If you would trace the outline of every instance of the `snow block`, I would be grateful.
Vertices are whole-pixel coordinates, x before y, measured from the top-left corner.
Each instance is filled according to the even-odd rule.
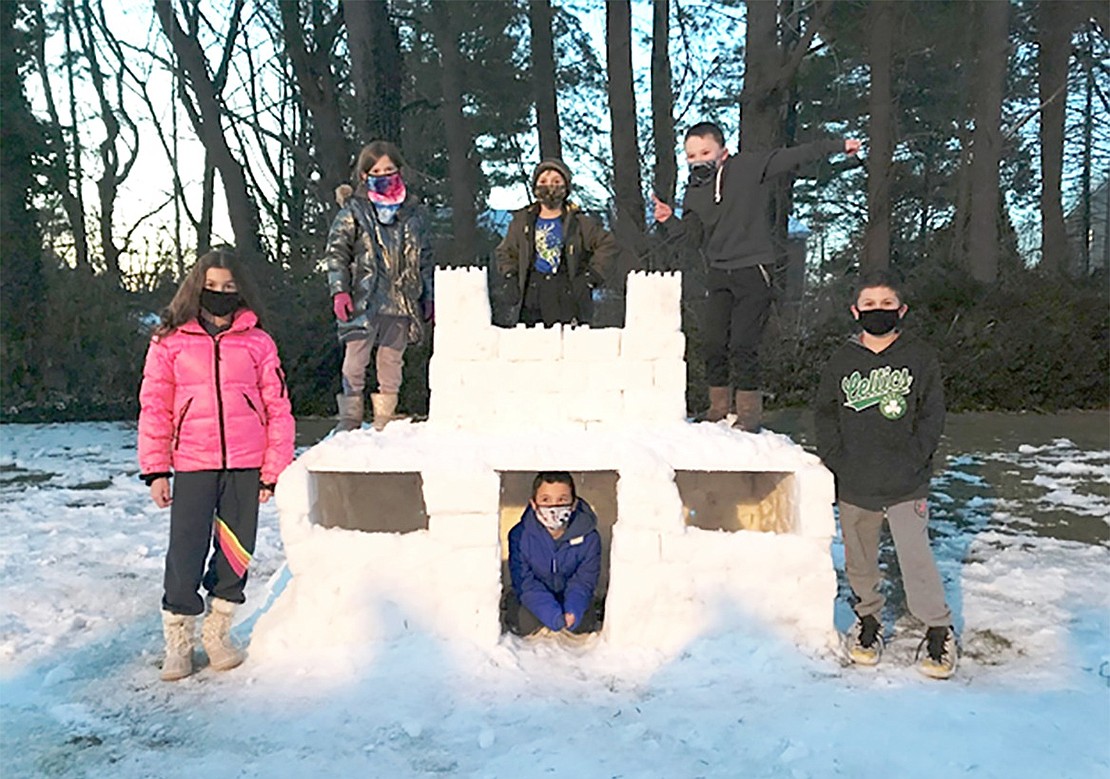
[[[617,359],[620,353],[621,328],[592,329],[586,325],[576,327],[563,327],[563,351],[564,359],[569,361],[593,363],[598,362],[606,362]]]
[[[502,360],[509,361],[556,361],[562,358],[562,325],[550,327],[527,327],[519,324],[516,328],[504,330],[500,335],[499,355]]]
[[[434,353],[450,355],[450,359],[461,360],[492,361],[498,356],[499,328],[487,327],[466,329],[449,324],[434,327],[433,348]]]
[[[667,393],[680,393],[684,399],[687,386],[687,379],[686,364],[684,360],[671,358],[653,361],[653,387]]]
[[[645,330],[638,331],[626,329],[621,337],[621,356],[626,358],[647,360],[666,359],[684,359],[685,349],[685,335],[681,332],[661,332]]]
[[[499,516],[496,512],[486,514],[436,514],[428,517],[428,530],[435,541],[455,548],[476,547],[489,547],[492,543],[496,548],[499,538]]]
[[[656,273],[634,272],[627,277],[625,331],[658,334],[681,331],[681,275],[677,273]]]
[[[463,268],[438,268],[435,273],[435,296],[437,329],[441,326],[456,330],[479,329],[491,326],[491,314],[489,302],[486,268],[465,267]]]
[[[793,473],[793,483],[790,497],[795,516],[794,532],[800,535],[815,538],[830,538],[836,534],[833,506],[835,499],[835,484],[832,474],[823,466],[818,464],[800,469]]]
[[[633,424],[685,422],[685,393],[666,392],[653,387],[645,390],[630,389],[623,392],[624,418]]]
[[[635,529],[619,522],[613,527],[611,560],[633,563],[653,564],[661,561],[662,551],[661,538],[659,533],[648,530]]]
[[[499,500],[500,483],[495,471],[482,469],[426,469],[422,474],[425,509],[430,518],[440,515],[479,514],[496,514]]]

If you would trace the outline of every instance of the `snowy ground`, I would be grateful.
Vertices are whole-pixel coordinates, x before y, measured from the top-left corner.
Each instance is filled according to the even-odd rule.
[[[160,636],[158,607],[169,512],[156,510],[136,475],[133,424],[0,426],[0,777],[407,777],[440,775],[487,777],[857,777],[1089,777],[1110,776],[1110,452],[1105,449],[1106,416],[1094,415],[1103,444],[1081,447],[1064,438],[981,450],[955,445],[933,487],[936,548],[966,652],[957,676],[949,682],[926,681],[910,667],[920,631],[907,617],[899,621],[884,661],[877,669],[844,668],[836,656],[807,656],[753,627],[695,641],[678,658],[608,651],[603,641],[571,646],[527,643],[507,637],[492,655],[416,634],[394,644],[367,646],[364,665],[338,668],[298,655],[217,675],[207,670],[174,685],[159,682]],[[246,643],[255,620],[286,581],[275,512],[265,506],[246,608],[235,634]],[[891,616],[901,611],[901,593],[891,588]]]

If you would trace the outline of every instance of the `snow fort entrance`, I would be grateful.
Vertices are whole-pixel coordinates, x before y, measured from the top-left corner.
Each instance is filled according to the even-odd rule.
[[[351,649],[416,631],[491,647],[500,641],[505,534],[521,510],[536,471],[569,471],[591,481],[584,493],[595,505],[603,531],[604,620],[600,639],[611,646],[676,651],[700,635],[730,628],[730,620],[760,624],[784,639],[813,650],[826,646],[832,636],[836,581],[829,548],[834,531],[832,476],[815,457],[777,433],[744,434],[723,423],[690,423],[685,417],[686,371],[680,305],[681,277],[672,273],[633,273],[628,276],[624,328],[497,328],[491,322],[484,268],[437,270],[437,322],[430,371],[430,413],[427,422],[394,421],[382,432],[364,429],[332,436],[303,454],[283,473],[276,494],[291,581],[254,630],[252,651],[264,652],[269,642],[319,642],[322,647]],[[393,508],[377,497],[375,478],[392,477],[380,483]],[[315,619],[322,629],[305,635]]]

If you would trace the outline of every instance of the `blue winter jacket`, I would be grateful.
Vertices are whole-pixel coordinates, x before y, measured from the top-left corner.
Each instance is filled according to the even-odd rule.
[[[564,613],[571,613],[575,618],[573,629],[577,629],[593,598],[601,567],[601,545],[596,516],[587,502],[580,497],[563,537],[556,540],[540,523],[530,505],[525,510],[520,521],[509,532],[509,566],[513,588],[518,598],[544,625],[553,630],[566,628]]]

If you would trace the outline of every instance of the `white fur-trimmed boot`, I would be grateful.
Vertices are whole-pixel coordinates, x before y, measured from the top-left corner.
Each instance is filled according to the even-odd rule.
[[[231,620],[237,604],[218,598],[212,598],[210,604],[208,613],[203,622],[201,632],[203,646],[212,669],[220,671],[229,670],[238,666],[244,661],[246,655],[231,642],[230,634]]]
[[[384,430],[387,424],[395,418],[395,413],[398,402],[398,393],[373,393],[371,397],[373,412],[373,418],[372,425],[375,430],[380,431]]]
[[[175,681],[193,674],[193,653],[195,642],[196,617],[162,611],[163,633],[165,641],[165,657],[161,672],[161,680],[166,681]]]

